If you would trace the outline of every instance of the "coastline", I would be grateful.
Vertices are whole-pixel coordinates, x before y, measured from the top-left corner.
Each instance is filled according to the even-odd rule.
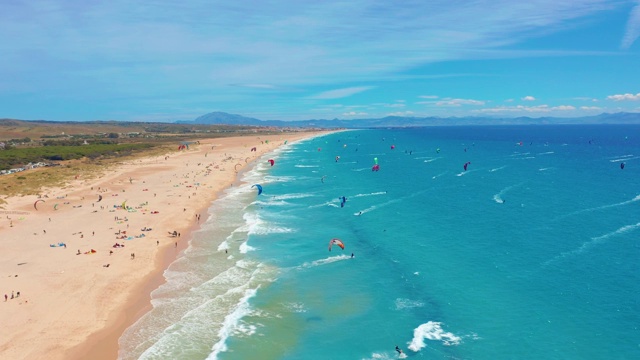
[[[118,340],[124,331],[150,309],[150,293],[164,282],[164,271],[188,246],[192,233],[199,228],[198,214],[208,216],[207,209],[223,190],[239,180],[234,167],[240,171],[254,165],[256,159],[282,145],[283,140],[295,141],[322,135],[328,132],[301,132],[284,134],[208,139],[186,151],[161,157],[138,159],[122,164],[101,178],[85,181],[80,177],[64,188],[42,190],[48,196],[34,211],[36,195],[8,198],[0,225],[2,254],[0,260],[0,292],[23,291],[20,298],[11,299],[4,305],[15,309],[2,312],[1,320],[6,326],[1,331],[0,355],[13,358],[32,359],[46,357],[52,359],[115,359],[118,353]],[[111,233],[126,231],[131,241],[115,240],[128,248],[111,250],[114,241]],[[144,238],[132,237],[140,227],[152,227]],[[126,202],[130,212],[117,207],[115,199]],[[100,205],[95,201],[98,188],[105,201]],[[173,229],[181,233],[179,238],[168,237],[167,233]],[[69,249],[53,248],[57,242],[68,244]],[[15,214],[9,215],[9,211],[22,211],[25,215]],[[112,226],[101,230],[96,224]],[[210,162],[205,173],[204,161]],[[258,150],[250,153],[250,148],[255,146]]]

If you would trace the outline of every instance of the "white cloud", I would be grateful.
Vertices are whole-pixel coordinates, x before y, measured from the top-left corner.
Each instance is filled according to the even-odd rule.
[[[602,109],[601,107],[593,106],[581,106],[580,108],[581,110],[590,111],[601,111]]]
[[[397,108],[399,108],[407,106],[403,103],[395,103],[391,104],[389,104],[385,105],[388,107]]]
[[[231,84],[231,86],[245,87],[247,88],[266,89],[276,89],[277,87],[273,85],[265,84]]]
[[[636,6],[632,10],[629,17],[626,27],[625,33],[622,40],[621,44],[621,48],[626,50],[630,48],[640,35],[640,0],[636,0]]]
[[[509,103],[514,101],[514,99],[506,99],[505,102],[509,102]]]
[[[439,98],[438,96],[434,95],[421,95],[423,96],[419,96],[419,98],[428,99],[435,99]]]
[[[455,107],[463,105],[474,105],[478,106],[483,105],[486,103],[484,101],[469,99],[459,99],[455,98],[457,99],[444,99],[440,101],[436,101],[435,104],[437,106],[455,106]]]
[[[398,112],[388,113],[387,116],[411,116],[415,113],[411,111],[404,111],[402,112]]]
[[[551,110],[566,111],[576,110],[577,109],[573,106],[569,105],[559,105],[561,106],[552,107]]]
[[[635,95],[628,93],[624,94],[620,94],[607,96],[608,101],[609,100],[618,101],[640,101],[640,93],[635,94]]]
[[[526,101],[534,101],[536,100],[535,97],[531,96],[526,96],[522,98],[521,99],[521,100]]]
[[[598,99],[589,97],[573,97],[572,100],[586,101],[597,102],[598,102]]]
[[[358,93],[366,91],[375,88],[371,86],[364,86],[362,87],[352,87],[332,90],[323,92],[310,97],[314,99],[335,99],[348,97]]]
[[[487,108],[476,110],[473,112],[492,113],[514,113],[518,112],[525,113],[546,113],[554,111],[567,111],[576,110],[575,106],[567,105],[563,105],[551,107],[547,105],[529,106],[518,105],[516,106],[500,106],[492,108]]]
[[[44,0],[40,1],[4,1],[0,7],[0,77],[3,81],[0,103],[10,104],[16,88],[23,88],[44,111],[52,111],[41,101],[53,98],[59,108],[81,108],[73,105],[83,102],[138,113],[154,112],[158,104],[176,103],[185,108],[244,108],[250,106],[257,111],[277,112],[274,100],[229,84],[241,84],[258,89],[310,89],[314,86],[335,90],[317,94],[315,99],[334,99],[349,96],[364,90],[347,86],[391,79],[435,77],[421,72],[425,65],[446,61],[556,56],[588,52],[565,50],[528,50],[514,44],[584,25],[580,18],[600,17],[603,10],[618,9],[629,4],[619,0],[531,0],[523,3],[511,0],[478,0],[461,4],[447,0],[413,1],[405,7],[393,3],[367,0],[307,2],[291,0],[255,2],[228,2],[202,0],[153,2],[149,0],[131,1],[120,0],[83,2]],[[636,5],[627,25],[628,47],[635,39],[638,9]],[[281,102],[282,109],[308,105],[296,104],[293,100],[308,100],[300,96]],[[208,99],[196,100],[192,94],[207,94]],[[424,95],[422,99],[439,99],[433,95]],[[95,113],[100,106],[92,106],[89,113]],[[71,101],[58,102],[63,95]],[[20,103],[14,107],[28,108]]]
[[[351,111],[341,114],[344,116],[363,116],[368,115],[368,114],[364,112],[359,112]]]

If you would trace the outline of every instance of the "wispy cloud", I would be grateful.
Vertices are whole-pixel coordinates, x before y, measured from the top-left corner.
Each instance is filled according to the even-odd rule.
[[[546,113],[556,111],[562,112],[563,111],[571,111],[577,109],[573,106],[569,105],[551,106],[547,105],[529,106],[518,105],[516,106],[499,106],[497,107],[474,110],[475,112],[488,113]]]
[[[312,96],[309,98],[316,99],[335,99],[348,97],[374,88],[373,86],[364,86],[360,87],[353,87],[338,89],[322,92],[318,94]]]
[[[609,100],[618,101],[640,101],[640,93],[635,94],[627,93],[625,94],[619,94],[607,96],[608,101]]]
[[[466,99],[459,99],[456,98],[452,99],[445,99],[438,101],[434,102],[436,106],[452,106],[457,107],[463,105],[474,105],[478,106],[486,104],[485,103],[485,102],[480,100]]]
[[[357,116],[364,116],[368,115],[368,114],[364,112],[359,112],[351,111],[341,114],[344,116],[350,117]]]
[[[388,116],[413,116],[414,114],[414,112],[410,111],[402,111],[400,112],[395,112],[385,114]]]
[[[585,101],[598,102],[599,100],[595,98],[589,97],[574,97],[570,99],[574,100]]]
[[[4,1],[0,13],[0,80],[0,107],[15,103],[16,89],[29,94],[30,101],[43,103],[41,116],[48,117],[44,99],[61,108],[80,108],[76,104],[92,104],[91,113],[100,107],[126,109],[127,113],[151,113],[157,110],[157,104],[171,103],[180,108],[233,108],[260,107],[252,110],[270,114],[277,113],[276,104],[287,104],[287,108],[308,109],[312,100],[344,98],[374,88],[370,86],[350,87],[354,84],[375,84],[380,81],[443,80],[498,75],[492,74],[461,74],[451,68],[432,73],[423,70],[429,65],[448,61],[560,56],[580,54],[604,54],[596,49],[545,49],[515,46],[534,38],[585,25],[576,20],[628,5],[618,0],[531,0],[524,2],[508,0],[480,0],[463,3],[446,0],[410,0],[402,6],[387,2],[365,0],[312,2],[290,0],[243,3],[216,0],[98,1],[81,2],[48,0]],[[635,5],[629,20],[622,46],[628,48],[639,37],[640,5]],[[423,87],[423,100],[437,100],[438,87]],[[447,106],[479,105],[442,99]],[[259,90],[271,90],[275,98],[267,98]],[[391,102],[404,94],[377,101]],[[19,103],[15,109],[33,108]],[[302,91],[316,96],[300,96]]]
[[[245,87],[247,88],[264,89],[272,90],[277,88],[276,86],[267,84],[230,84],[230,86]]]
[[[580,110],[591,111],[602,111],[602,109],[601,107],[593,106],[582,106],[581,105]]]
[[[630,48],[640,35],[640,0],[636,0],[636,5],[631,12],[626,26],[626,30],[621,43],[621,48],[625,50]]]
[[[534,101],[536,100],[535,97],[531,96],[526,96],[522,98],[521,99],[521,100],[526,101]]]

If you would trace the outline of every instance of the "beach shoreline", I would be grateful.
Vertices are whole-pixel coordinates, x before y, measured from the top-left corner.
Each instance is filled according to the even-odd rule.
[[[125,162],[100,178],[84,181],[81,176],[66,187],[42,190],[49,197],[24,196],[8,198],[0,224],[0,233],[5,240],[1,242],[0,271],[0,291],[8,294],[12,291],[22,291],[22,296],[7,300],[5,305],[14,309],[2,312],[1,320],[6,326],[0,332],[0,355],[12,358],[34,359],[45,357],[51,359],[113,359],[118,357],[118,340],[125,330],[151,309],[151,292],[164,282],[164,271],[187,247],[192,234],[207,220],[209,207],[222,191],[238,182],[238,173],[255,165],[257,159],[281,146],[285,140],[292,141],[307,139],[328,133],[315,131],[268,135],[207,139],[183,152]],[[113,238],[111,232],[129,241],[116,240],[117,244],[123,243],[128,249],[112,248]],[[131,236],[139,227],[153,229],[139,235]],[[180,237],[165,235],[176,230]],[[95,201],[97,195],[107,201]],[[23,214],[8,214],[14,210]]]

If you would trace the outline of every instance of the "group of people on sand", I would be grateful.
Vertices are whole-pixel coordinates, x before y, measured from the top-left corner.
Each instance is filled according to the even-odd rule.
[[[12,299],[20,297],[20,291],[19,291],[16,293],[13,291],[12,290],[10,299]],[[6,293],[4,296],[6,303],[9,299],[9,297]]]

